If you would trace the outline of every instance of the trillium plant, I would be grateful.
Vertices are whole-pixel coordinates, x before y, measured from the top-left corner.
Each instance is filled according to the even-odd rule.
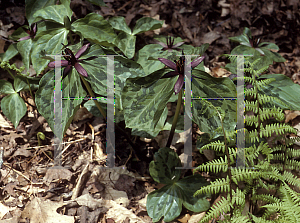
[[[70,0],[39,0],[39,4],[34,4],[36,0],[26,0],[26,13],[28,25],[18,29],[10,36],[15,42],[9,46],[5,53],[1,55],[1,68],[7,70],[10,75],[6,80],[0,80],[0,94],[5,96],[1,101],[1,110],[16,128],[27,111],[23,98],[19,95],[19,91],[30,91],[39,113],[44,117],[56,136],[62,140],[79,107],[83,106],[95,116],[102,117],[106,120],[106,108],[108,104],[108,78],[114,80],[115,127],[120,128],[117,123],[124,122],[127,128],[131,128],[131,134],[139,137],[155,138],[161,131],[169,130],[170,134],[166,146],[156,155],[156,159],[150,166],[150,173],[157,182],[168,184],[165,188],[150,196],[147,202],[149,209],[149,215],[157,222],[163,215],[166,221],[170,221],[180,214],[182,205],[195,212],[204,211],[210,206],[204,196],[197,198],[192,196],[194,192],[208,183],[199,175],[181,179],[181,171],[173,169],[181,166],[180,160],[175,152],[170,148],[174,133],[183,131],[183,115],[180,111],[184,97],[185,69],[190,66],[192,79],[191,86],[193,98],[191,108],[192,113],[189,117],[205,135],[199,139],[200,145],[222,138],[223,134],[219,132],[221,124],[220,117],[213,115],[215,110],[224,111],[224,122],[222,126],[225,131],[233,131],[236,126],[236,102],[231,100],[200,100],[206,98],[236,98],[236,87],[233,81],[226,77],[222,78],[215,78],[206,72],[203,62],[205,52],[209,45],[205,44],[195,47],[185,43],[180,37],[174,38],[162,36],[154,37],[161,42],[153,44],[147,44],[137,51],[136,44],[137,37],[144,35],[143,33],[161,28],[164,22],[148,17],[144,17],[137,20],[134,26],[129,27],[123,17],[114,17],[107,19],[96,13],[91,13],[82,18],[73,18],[73,13],[70,7]],[[54,110],[51,106],[54,102],[55,63],[53,55],[63,54],[64,60],[60,61],[63,68],[62,89],[62,98],[70,100],[62,100],[62,132],[58,134],[54,127]],[[241,49],[247,50],[268,64],[274,61],[282,61],[281,55],[269,50],[277,48],[275,44],[267,43],[260,43],[255,47],[249,40],[249,29],[243,35],[232,39],[242,44],[243,48],[238,48],[234,54],[238,54]],[[19,54],[21,55],[24,66],[21,70],[10,64],[13,58]],[[174,117],[168,118],[167,104],[171,102],[178,102]],[[131,139],[123,130],[125,135],[133,150],[137,149]],[[106,6],[102,1],[88,0],[93,4],[100,6]],[[236,72],[235,63],[225,67],[232,72]],[[191,63],[186,65],[186,55],[191,55]],[[156,215],[156,205],[163,209]],[[176,206],[170,206],[172,199],[176,201]],[[103,100],[83,100],[91,97]],[[163,174],[159,172],[160,167],[164,169]],[[109,65],[113,60],[113,69]],[[266,60],[263,56],[269,56]],[[158,198],[167,199],[162,201]]]

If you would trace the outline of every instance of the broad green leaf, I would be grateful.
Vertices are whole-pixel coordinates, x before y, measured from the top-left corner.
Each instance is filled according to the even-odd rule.
[[[2,61],[8,61],[19,53],[17,49],[17,44],[11,44],[5,52],[2,58]]]
[[[102,6],[108,7],[107,6],[104,2],[103,0],[87,0],[90,2],[93,4],[94,4],[101,7]]]
[[[282,101],[287,105],[290,107],[285,107],[281,104],[280,104],[275,101],[272,102],[271,105],[273,108],[273,104],[280,107],[284,109],[295,110],[300,110],[300,97],[299,99],[300,91],[300,87],[299,85],[294,83],[291,79],[286,76],[282,74],[266,74],[268,75],[263,75],[258,78],[260,79],[264,79],[275,78],[276,80],[267,85],[269,86],[262,87],[262,93],[266,94],[267,95],[275,97]]]
[[[174,183],[173,185],[169,185],[165,186],[158,190],[156,190],[148,194],[147,199],[147,204],[146,204],[148,216],[152,218],[153,222],[158,222],[163,216],[164,218],[164,222],[168,222],[173,220],[179,216],[182,210],[183,199],[181,194],[181,190]]]
[[[117,98],[121,98],[121,92],[125,84],[126,79],[129,78],[141,77],[146,76],[141,66],[135,62],[126,58],[122,56],[114,56],[114,71],[107,71],[107,58],[104,53],[100,46],[94,45],[87,50],[87,53],[83,55],[80,59],[87,58],[91,56],[98,56],[98,58],[90,61],[85,61],[80,64],[85,68],[89,75],[88,74],[87,80],[89,81],[94,92],[103,96],[106,96],[107,86],[107,75],[114,75],[115,81],[115,95]]]
[[[144,17],[138,20],[137,20],[136,24],[132,32],[133,36],[134,35],[148,31],[157,29],[162,27],[163,23],[163,21],[159,21],[149,17]]]
[[[138,51],[137,58],[137,63],[138,63],[143,67],[144,71],[147,75],[159,70],[165,66],[165,65],[158,60],[158,58],[164,58],[171,59],[176,52],[170,53],[167,51],[162,51],[162,46],[161,46],[157,44],[150,44],[145,46],[140,50]]]
[[[164,184],[171,184],[179,180],[181,172],[181,170],[180,169],[176,169],[176,167],[182,167],[181,162],[177,154],[173,149],[166,147],[162,148],[160,148],[159,151],[154,154],[154,161],[151,161],[149,168],[150,174],[151,176],[156,182]]]
[[[95,13],[91,13],[87,15],[84,18],[76,20],[72,25],[72,31],[81,33],[82,36],[90,41],[101,45],[102,44],[106,42],[111,43],[113,43],[116,37],[116,34],[115,34],[113,29],[109,23],[109,22],[104,19],[101,15]]]
[[[212,137],[223,134],[218,133],[221,129],[221,121],[214,106],[215,107],[223,110],[225,117],[223,122],[225,130],[228,131],[234,130],[236,123],[236,100],[218,100],[217,98],[221,99],[227,97],[236,98],[236,87],[233,83],[229,78],[216,78],[212,77],[204,72],[195,69],[191,72],[195,75],[204,79],[193,78],[192,83],[193,98],[192,105],[192,109],[193,119],[199,127],[200,131],[207,133]],[[206,98],[205,100],[201,100],[200,98]],[[210,97],[213,100],[209,100]]]
[[[275,50],[279,50],[279,48],[276,44],[268,42],[262,42],[260,43],[259,43],[258,47],[260,47],[263,48],[261,47],[271,50],[271,49]]]
[[[79,75],[73,67],[72,72],[63,79],[62,84],[62,97],[67,99],[71,97],[77,98],[74,100],[62,100],[62,135],[58,135],[54,130],[54,81],[55,77],[54,70],[48,72],[44,75],[40,81],[40,87],[36,93],[35,102],[39,112],[47,121],[50,127],[53,131],[56,136],[62,140],[63,136],[70,124],[73,119],[73,117],[80,105],[83,100],[82,100],[86,95],[86,93],[82,87]]]
[[[64,17],[67,16],[70,18],[72,15],[72,11],[69,9],[65,8],[65,6],[63,5],[52,5],[50,6],[49,6],[37,11],[38,12],[34,13],[33,17],[41,19],[48,20],[62,24],[64,24]]]
[[[193,197],[194,193],[200,188],[209,184],[206,180],[205,178],[198,174],[190,176],[189,176],[182,179],[175,183],[175,184],[181,188],[183,197],[183,205],[189,210],[195,212],[201,212],[205,211],[209,209],[210,205],[209,201],[204,198],[208,195],[204,194],[201,196]]]
[[[125,21],[125,18],[123,17],[113,17],[108,20],[111,25],[114,29],[122,31],[128,34],[131,34],[132,33],[130,28],[128,26]]]
[[[163,130],[169,130],[172,128],[165,128],[165,122],[167,118],[168,110],[166,106],[160,118],[155,127],[153,126],[147,126],[146,129],[142,129],[141,127],[133,128],[130,129],[132,130],[131,133],[132,135],[136,135],[142,137],[148,138],[152,138],[156,136]]]
[[[35,22],[39,20],[33,16],[35,12],[48,6],[55,5],[56,1],[57,0],[25,0],[25,5],[26,17],[30,25]]]
[[[114,42],[114,43],[128,58],[132,58],[134,56],[135,52],[135,50],[136,36],[132,35],[126,33],[121,31],[118,35]]]
[[[66,44],[67,44],[67,36],[68,32],[61,24],[61,28],[53,29],[46,31],[40,32],[35,38],[36,42],[31,54],[31,58],[33,66],[37,73],[39,73],[44,70],[50,61],[42,58],[43,54],[54,55],[61,53],[62,45],[61,43]]]
[[[5,96],[1,101],[1,108],[3,113],[13,124],[15,128],[18,126],[19,122],[24,115],[26,114],[27,108],[24,101],[23,100],[18,94],[19,93],[12,93],[12,94]]]
[[[236,42],[237,42],[243,45],[251,47],[250,41],[249,40],[247,36],[243,34],[242,35],[234,37],[229,37],[230,40]]]
[[[163,217],[165,222],[172,221],[180,215],[182,208],[182,204],[188,209],[194,212],[199,212],[206,211],[210,206],[209,202],[206,200],[207,194],[198,197],[194,197],[193,194],[202,187],[209,184],[202,176],[198,175],[189,176],[180,180],[179,181],[181,170],[175,167],[181,167],[181,162],[176,152],[170,148],[164,147],[154,154],[154,161],[150,162],[149,168],[150,174],[156,182],[167,184],[167,185],[160,189],[150,193],[147,198],[147,212],[154,222],[158,221]]]
[[[26,69],[29,69],[30,61],[30,55],[33,44],[33,43],[31,39],[26,39],[28,40],[19,41],[17,44],[17,48],[22,57],[22,60]]]
[[[14,89],[12,84],[9,82],[5,80],[0,80],[0,95],[5,94],[11,94],[16,93]]]
[[[27,83],[23,81],[20,77],[21,76],[16,76],[14,80],[14,86],[15,92],[19,92],[25,88],[27,85],[28,87]]]
[[[279,53],[275,52],[273,52],[269,50],[264,47],[260,49],[264,52],[265,57],[269,58],[273,63],[273,61],[278,62],[284,62],[286,61],[285,58],[282,57]]]
[[[149,80],[149,77],[142,78],[139,80],[129,80],[127,81],[122,93],[122,98],[124,110],[125,123],[128,128],[139,128],[143,130],[145,129],[152,128],[156,125],[160,118],[169,99],[174,91],[174,86],[179,76],[167,79],[161,79],[157,81],[149,87],[144,87],[138,84],[137,85],[138,81],[143,82],[143,80]]]

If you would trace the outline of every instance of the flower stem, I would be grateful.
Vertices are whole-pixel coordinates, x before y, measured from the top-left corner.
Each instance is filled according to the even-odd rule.
[[[69,35],[70,39],[72,45],[74,45],[74,42],[71,31],[69,31]]]
[[[80,73],[80,77],[88,91],[88,93],[92,96],[90,97],[95,97],[95,96],[92,90],[87,82],[81,74]],[[103,110],[101,106],[97,100],[94,100],[95,103],[100,112],[106,121],[106,114],[104,110]]]
[[[175,130],[177,123],[181,107],[182,99],[182,93],[183,89],[181,89],[178,95],[178,98],[177,105],[173,121],[169,137],[167,142],[166,147],[170,147],[175,131]]]

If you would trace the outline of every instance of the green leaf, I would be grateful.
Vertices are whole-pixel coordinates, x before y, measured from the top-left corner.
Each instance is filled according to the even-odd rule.
[[[11,83],[5,80],[0,80],[0,95],[5,94],[11,94],[16,93]]]
[[[204,198],[208,196],[206,194],[202,194],[202,196],[193,197],[195,196],[193,196],[196,191],[200,188],[210,184],[201,175],[197,174],[198,175],[194,175],[186,177],[176,182],[176,185],[180,187],[182,191],[183,199],[183,205],[189,210],[195,212],[202,212],[208,210],[210,206],[210,203]]]
[[[291,79],[286,76],[282,74],[266,74],[268,75],[263,75],[258,78],[261,79],[265,79],[274,78],[277,80],[270,83],[266,86],[262,87],[262,93],[279,99],[289,106],[290,107],[285,107],[281,104],[280,104],[275,101],[273,101],[271,106],[275,105],[280,107],[284,109],[295,110],[300,110],[300,100],[299,96],[300,92],[300,87],[299,85],[294,83]]]
[[[24,115],[26,114],[27,108],[24,101],[23,100],[17,93],[13,93],[9,95],[4,97],[1,101],[1,108],[3,113],[13,124],[15,128],[18,126],[19,122]]]
[[[107,6],[104,2],[103,0],[87,0],[90,2],[93,4],[94,4],[101,7],[102,6],[108,7]]]
[[[39,20],[33,16],[37,11],[44,8],[48,6],[55,5],[56,1],[57,0],[25,0],[25,5],[26,17],[30,25],[35,22]]]
[[[214,107],[222,109],[225,114],[225,117],[223,122],[225,130],[228,131],[234,130],[236,123],[236,100],[215,100],[216,97],[221,99],[227,97],[236,98],[236,87],[233,83],[229,78],[216,78],[212,77],[204,72],[193,68],[192,73],[196,76],[203,78],[203,80],[197,78],[193,78],[192,83],[193,98],[214,98],[214,99],[210,100],[206,99],[205,100],[195,99],[192,100],[192,109],[193,119],[199,127],[200,131],[210,134],[211,137],[215,137],[224,133],[220,132],[221,121]]]
[[[40,87],[36,93],[35,102],[39,112],[47,121],[50,127],[53,131],[56,136],[62,140],[63,136],[70,124],[73,119],[73,115],[75,114],[79,107],[79,106],[83,100],[80,98],[84,98],[86,95],[86,93],[82,87],[79,75],[73,67],[72,72],[63,79],[62,84],[62,97],[65,98],[75,97],[77,100],[62,100],[62,135],[58,135],[58,133],[54,131],[54,78],[55,80],[54,70],[48,72],[44,75],[40,81]]]
[[[123,17],[113,17],[108,20],[111,25],[114,29],[122,31],[128,34],[132,34],[131,30],[128,26],[125,21],[125,18]]]
[[[72,15],[72,11],[67,9],[66,9],[64,5],[53,5],[44,8],[36,12],[33,16],[40,19],[48,20],[62,24],[64,24],[64,17],[67,16],[70,18]]]
[[[189,176],[180,180],[179,180],[181,172],[180,169],[176,169],[176,167],[181,167],[181,162],[176,152],[170,148],[164,147],[154,154],[154,161],[151,162],[149,168],[150,174],[156,182],[167,184],[167,185],[160,189],[149,193],[147,199],[147,213],[153,220],[153,222],[157,222],[164,216],[164,221],[168,222],[173,220],[180,215],[182,208],[182,204],[188,209],[195,212],[199,212],[206,211],[210,205],[206,198],[205,194],[200,197],[194,197],[193,194],[202,187],[209,184],[202,176],[198,175]]]
[[[11,44],[5,52],[2,58],[2,61],[8,61],[19,53],[17,49],[17,44]]]
[[[132,58],[134,56],[135,52],[135,50],[136,36],[131,35],[124,32],[120,32],[116,39],[115,39],[114,43],[128,58]]]
[[[177,154],[173,149],[166,147],[162,148],[160,148],[159,151],[154,154],[154,161],[151,161],[149,168],[150,174],[151,176],[156,182],[164,184],[171,184],[179,180],[181,172],[181,170],[180,169],[176,169],[176,167],[182,167],[181,162]]]
[[[20,41],[17,43],[17,48],[22,57],[22,60],[24,64],[26,69],[29,69],[30,61],[30,55],[33,44],[32,40],[30,39],[26,40]]]
[[[90,41],[101,45],[107,42],[109,43],[113,43],[116,37],[116,34],[115,34],[113,29],[109,23],[109,22],[104,19],[101,15],[95,13],[91,13],[87,15],[84,18],[76,20],[72,25],[72,31],[81,33],[82,36]]]
[[[40,32],[35,38],[36,41],[31,54],[31,58],[33,66],[37,73],[41,73],[43,71],[50,61],[51,60],[44,59],[42,58],[43,54],[42,52],[43,52],[49,55],[55,55],[62,52],[61,51],[62,47],[63,47],[61,43],[66,44],[67,44],[67,38],[68,30],[67,30],[62,26],[64,25],[60,25],[60,28],[51,29],[47,31]]]
[[[153,222],[158,222],[164,215],[164,217],[163,221],[168,222],[173,220],[179,216],[182,210],[182,208],[183,200],[181,196],[180,189],[174,185],[167,185],[158,190],[151,192],[147,197],[147,202],[146,206],[148,215],[152,218]]]
[[[123,90],[122,94],[122,98],[124,110],[125,123],[128,128],[137,128],[142,130],[154,128],[154,127],[158,122],[165,108],[167,103],[174,91],[174,86],[179,76],[173,78],[163,79],[158,80],[154,84],[146,86],[152,80],[148,77],[138,78],[134,80],[130,79],[126,81],[126,85]],[[158,75],[162,75],[167,71],[159,71],[162,72]],[[144,82],[145,86],[142,85]]]
[[[172,59],[168,57],[167,58],[168,54],[170,57],[174,54],[176,54],[176,52],[173,53],[169,53],[168,51],[162,51],[162,46],[161,46],[158,44],[150,44],[145,46],[140,50],[138,51],[137,58],[137,63],[141,64],[142,68],[143,66],[144,71],[147,75],[159,70],[165,66],[163,63],[158,60],[158,58],[163,58]]]
[[[25,88],[27,85],[28,87],[27,83],[23,81],[20,77],[21,76],[16,76],[14,80],[14,86],[15,92],[19,92]]]
[[[134,35],[142,33],[148,31],[157,29],[162,27],[163,23],[163,21],[159,21],[149,17],[144,17],[138,20],[137,21],[132,33]]]

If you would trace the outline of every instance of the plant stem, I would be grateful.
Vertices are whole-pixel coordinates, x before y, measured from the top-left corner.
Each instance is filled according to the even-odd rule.
[[[172,125],[169,137],[167,142],[166,147],[170,147],[175,131],[175,130],[177,123],[181,107],[182,99],[182,93],[183,89],[181,89],[178,95],[178,98],[177,105],[174,117],[172,124]]]
[[[26,79],[29,89],[30,93],[34,102],[35,102],[35,98],[34,97],[31,89],[30,84],[27,78]]]
[[[140,160],[137,156],[134,150],[136,147],[133,142],[132,142],[130,138],[124,130],[116,124],[115,126],[121,131],[127,140],[129,144],[130,144],[132,148],[131,147],[131,152],[133,152],[135,157],[138,160],[136,161],[140,161]],[[87,82],[81,74],[80,75],[81,79],[86,87],[90,95],[94,98],[95,96],[92,90]],[[105,112],[97,100],[94,100],[95,103],[98,109],[102,115],[105,120],[107,121],[106,114]]]
[[[72,45],[74,45],[74,42],[71,31],[70,30],[68,34],[70,38],[70,40]]]
[[[80,77],[88,91],[88,92],[91,96],[92,97],[94,98],[95,96],[92,90],[87,82],[81,74],[80,73]],[[95,103],[100,112],[106,121],[106,114],[104,110],[103,110],[101,106],[97,100],[94,100]]]

